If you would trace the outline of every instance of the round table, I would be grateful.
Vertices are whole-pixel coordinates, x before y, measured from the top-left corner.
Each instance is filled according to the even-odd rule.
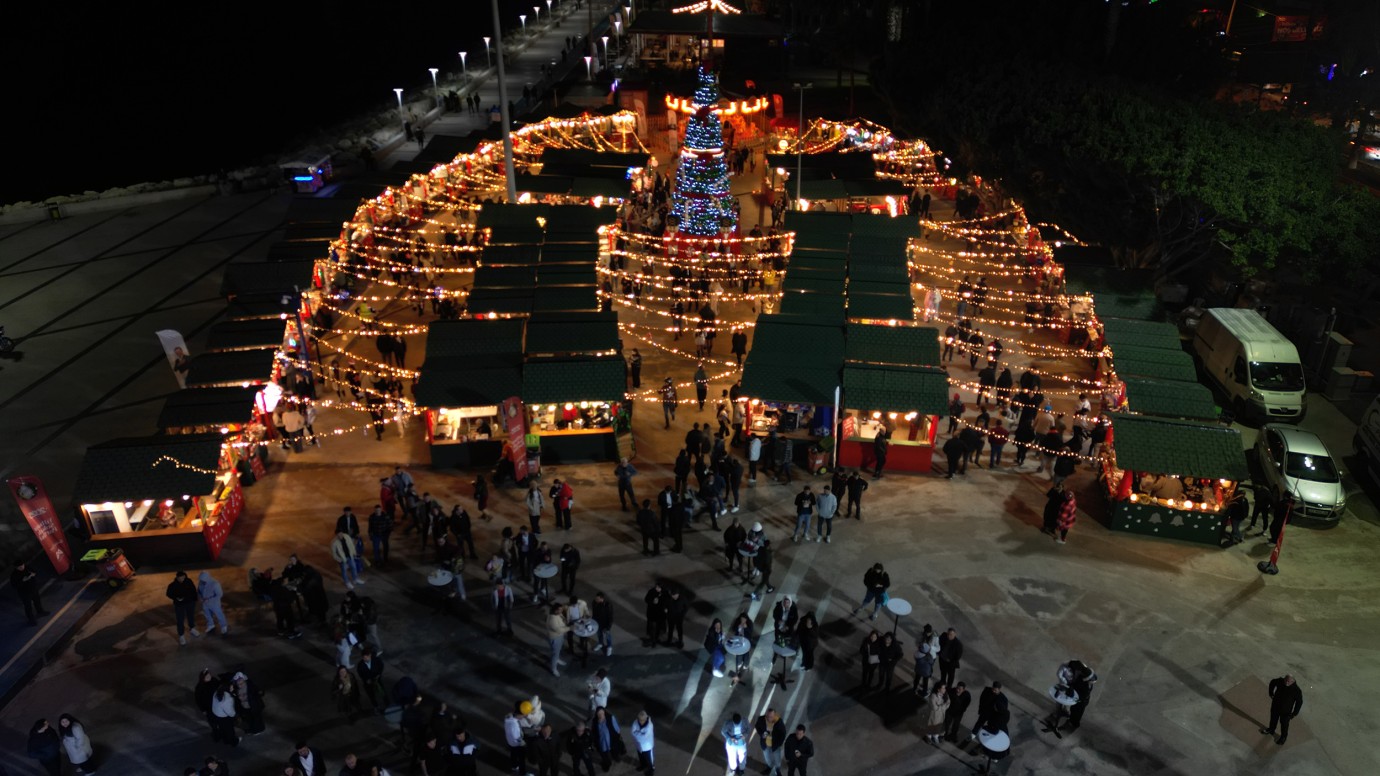
[[[549,579],[555,577],[559,573],[559,569],[557,565],[553,563],[543,563],[536,566],[533,571],[534,576],[543,579]]]
[[[744,572],[743,579],[744,584],[748,583],[756,569],[755,570],[754,560],[758,553],[755,549],[748,549],[740,546],[738,551],[741,557],[747,559],[747,570]]]
[[[583,639],[595,636],[599,631],[599,627],[596,621],[591,618],[583,618],[575,621],[572,625],[572,630],[576,636]]]
[[[427,579],[429,584],[433,587],[439,588],[449,586],[453,581],[454,577],[452,573],[444,569],[435,569],[429,573]]]
[[[986,729],[980,729],[978,733],[978,742],[986,761],[980,770],[984,772],[989,772],[993,762],[1003,759],[1010,753],[1010,739],[1006,731],[998,731],[990,734]]]
[[[1070,708],[1079,702],[1080,697],[1077,691],[1066,685],[1056,684],[1048,689],[1047,694],[1057,704],[1049,718],[1045,719],[1045,727],[1041,732],[1053,732],[1057,739],[1062,737],[1058,727],[1063,717],[1067,716]],[[1064,673],[1061,668],[1060,675],[1062,679]]]
[[[790,646],[779,643],[773,643],[773,664],[777,657],[781,658],[782,664],[782,669],[780,677],[781,686],[783,690],[787,689],[789,682],[789,666],[790,658],[794,657],[797,653],[796,649]]]
[[[745,637],[737,636],[728,636],[725,640],[725,652],[730,655],[737,656],[744,655],[751,651],[752,647],[751,641]]]
[[[892,613],[894,617],[893,626],[893,632],[898,632],[899,617],[911,614],[913,610],[911,603],[904,599],[896,598],[889,598],[886,606],[887,610]]]

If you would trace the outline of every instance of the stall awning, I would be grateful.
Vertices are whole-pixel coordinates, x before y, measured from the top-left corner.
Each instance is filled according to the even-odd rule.
[[[845,330],[845,358],[860,365],[874,365],[887,364],[917,366],[936,366],[940,363],[939,331],[934,327],[890,326],[849,323]]]
[[[1175,418],[1209,420],[1216,420],[1220,413],[1210,391],[1199,383],[1149,379],[1140,377],[1125,377],[1126,393],[1130,411],[1136,414]]]
[[[843,405],[848,408],[867,411],[874,410],[890,412],[918,412],[923,415],[938,415],[947,412],[949,387],[947,372],[935,367],[903,367],[899,366],[871,367],[847,363],[843,369]]]
[[[212,326],[208,334],[206,351],[219,351],[246,350],[281,347],[284,341],[287,325],[293,325],[290,320],[268,318],[220,322]]]
[[[78,504],[159,499],[180,499],[184,495],[196,497],[210,494],[214,489],[222,447],[222,435],[215,433],[195,435],[163,435],[113,440],[88,448],[73,490],[73,501]]]
[[[894,320],[904,322],[914,321],[914,299],[908,294],[880,294],[854,293],[850,292],[847,297],[847,319]]]
[[[533,229],[534,234],[530,234],[523,238],[519,238],[515,235],[508,237],[495,237],[494,239],[511,239],[512,243],[489,243],[482,251],[480,262],[481,266],[535,265],[539,261],[541,232]]]
[[[262,262],[232,263],[226,267],[221,286],[221,295],[226,296],[284,294],[292,294],[295,288],[304,291],[311,287],[314,265],[314,261],[271,261]]]
[[[596,312],[600,308],[595,285],[539,285],[533,289],[532,300],[532,314],[543,313],[570,312]]]
[[[468,407],[495,405],[510,397],[520,395],[522,388],[522,371],[519,365],[490,366],[482,359],[443,359],[434,362],[429,360],[422,368],[422,375],[415,388],[416,403],[421,406],[435,408]]]
[[[1113,440],[1117,466],[1122,469],[1160,474],[1240,480],[1248,475],[1240,434],[1237,429],[1188,421],[1123,414],[1117,414],[1112,418]]]
[[[542,264],[538,266],[537,282],[544,286],[573,285],[587,285],[596,286],[600,283],[598,273],[592,261],[584,263],[558,264]]]
[[[1197,378],[1194,364],[1192,358],[1181,350],[1125,346],[1114,350],[1111,361],[1118,376],[1136,376],[1183,382],[1196,382]]]
[[[1121,347],[1142,347],[1175,350],[1182,350],[1182,344],[1177,327],[1169,323],[1117,318],[1101,318],[1107,344],[1112,347],[1114,352]]]
[[[428,326],[426,342],[425,361],[470,357],[519,356],[523,351],[524,319],[462,319],[433,321]]]
[[[222,386],[267,383],[272,376],[276,348],[268,348],[257,350],[203,353],[192,357],[186,380],[187,387],[210,386]]]
[[[508,315],[527,315],[531,313],[533,289],[529,288],[473,288],[470,293],[466,303],[468,312],[473,315],[491,314]]]
[[[626,392],[626,366],[621,357],[613,356],[604,358],[547,360],[529,360],[523,369],[521,397],[526,404],[556,404],[566,402],[595,401],[600,402],[622,402]]]
[[[841,326],[844,320],[845,304],[844,296],[836,292],[813,293],[809,292],[787,291],[782,294],[781,314],[808,318],[822,324],[830,324],[834,326]]]
[[[529,289],[534,285],[536,277],[536,266],[516,266],[487,265],[477,267],[472,288],[520,288]]]
[[[201,426],[222,426],[247,423],[252,419],[255,397],[260,388],[255,386],[245,387],[230,387],[186,389],[173,394],[166,400],[157,421],[158,428],[163,430]]]
[[[844,338],[842,325],[820,325],[820,318],[791,316],[784,314],[759,316],[753,336],[753,345],[746,360],[743,373],[743,391],[745,395],[770,401],[821,404],[832,404],[835,390],[839,385],[839,370],[844,355]]]
[[[583,313],[534,314],[528,323],[527,332],[526,353],[536,356],[567,355],[585,353],[597,353],[615,351],[620,347],[616,312],[587,312]]]

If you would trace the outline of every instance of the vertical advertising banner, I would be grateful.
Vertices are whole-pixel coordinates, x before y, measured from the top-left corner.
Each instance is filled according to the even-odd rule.
[[[525,414],[521,399],[515,396],[504,400],[500,406],[504,427],[508,440],[507,451],[514,470],[514,479],[520,483],[528,477]]]
[[[70,569],[72,562],[71,551],[59,520],[40,480],[35,477],[24,476],[7,479],[9,486],[27,521],[49,558],[56,572],[61,575]]]
[[[155,332],[163,348],[181,388],[186,388],[186,378],[190,360],[190,354],[181,334],[175,330],[160,330]]]

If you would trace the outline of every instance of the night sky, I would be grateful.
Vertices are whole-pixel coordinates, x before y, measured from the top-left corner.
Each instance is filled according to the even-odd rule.
[[[459,71],[459,50],[468,50],[470,65],[484,60],[482,37],[492,29],[486,0],[447,3],[369,7],[311,2],[249,3],[167,6],[158,16],[126,4],[27,4],[8,27],[15,44],[4,49],[7,115],[3,130],[12,161],[0,179],[0,204],[234,168],[286,150],[312,130],[372,108],[394,104],[393,88],[430,89],[429,67]]]

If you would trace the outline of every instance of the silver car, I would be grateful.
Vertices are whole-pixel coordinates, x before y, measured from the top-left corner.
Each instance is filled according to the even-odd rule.
[[[1278,492],[1286,491],[1292,494],[1295,500],[1294,515],[1328,521],[1340,520],[1346,506],[1346,493],[1336,463],[1324,444],[1315,434],[1292,425],[1278,424],[1265,424],[1257,437],[1256,448],[1266,481]]]

